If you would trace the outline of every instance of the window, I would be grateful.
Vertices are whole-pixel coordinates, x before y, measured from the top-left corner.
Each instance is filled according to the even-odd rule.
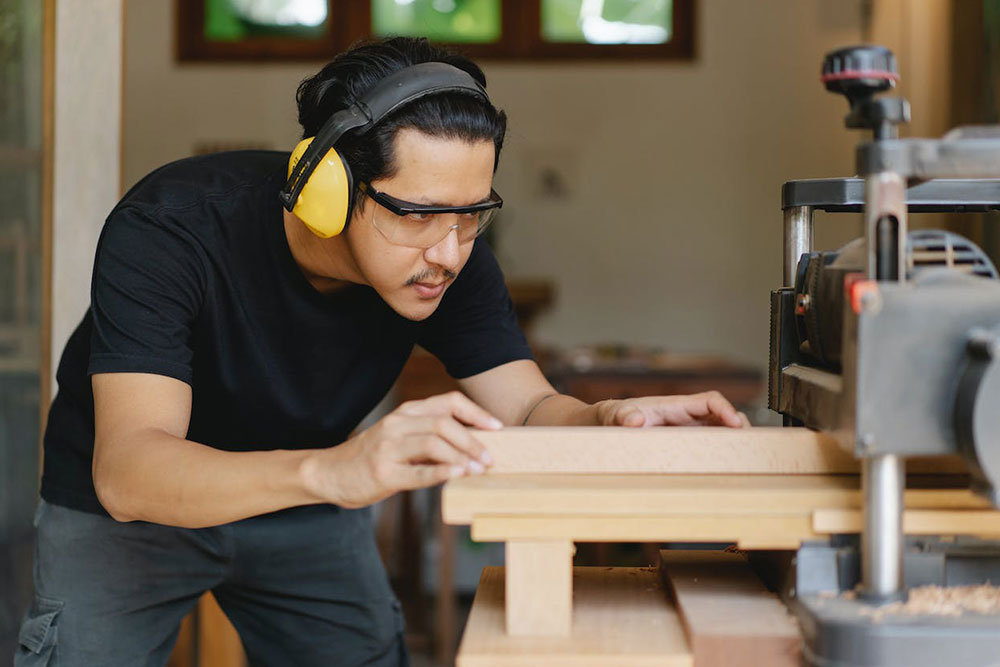
[[[500,59],[649,59],[688,59],[693,57],[694,0],[177,0],[177,44],[179,60],[298,59],[328,59],[360,39],[393,35],[427,36],[435,42],[456,47],[473,58]]]

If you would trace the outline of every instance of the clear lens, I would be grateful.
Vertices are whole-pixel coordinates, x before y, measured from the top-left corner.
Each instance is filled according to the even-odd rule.
[[[430,248],[443,240],[453,229],[457,230],[459,244],[471,241],[485,230],[496,216],[498,209],[490,209],[478,212],[459,214],[454,213],[440,214],[415,214],[399,216],[373,201],[373,225],[389,241],[394,244],[417,248]]]

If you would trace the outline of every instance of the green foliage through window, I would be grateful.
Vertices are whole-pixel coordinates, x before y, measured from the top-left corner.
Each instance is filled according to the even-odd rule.
[[[327,0],[205,0],[204,36],[207,41],[233,42],[254,37],[295,37],[308,39],[322,37],[327,31]]]
[[[671,36],[671,0],[542,0],[541,32],[545,41],[565,43],[621,44],[662,44],[668,42]]]
[[[491,43],[499,41],[501,34],[501,0],[372,0],[372,33],[380,37],[393,35],[412,36],[425,36],[434,41],[453,43]]]

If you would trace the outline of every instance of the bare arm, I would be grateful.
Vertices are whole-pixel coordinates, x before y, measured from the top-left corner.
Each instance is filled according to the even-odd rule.
[[[319,503],[335,503],[349,508],[368,505],[399,490],[434,485],[452,476],[483,470],[485,450],[461,424],[495,429],[491,416],[457,393],[403,405],[371,428],[339,446],[318,450],[281,450],[254,452],[226,452],[185,439],[191,412],[191,388],[184,383],[164,376],[139,373],[108,373],[93,376],[96,430],[93,475],[98,497],[111,516],[120,521],[140,520],[183,527],[211,526],[290,507]]]
[[[522,425],[528,416],[531,425],[600,425],[596,406],[587,404],[575,398],[558,393],[543,375],[535,362],[530,360],[519,360],[508,363],[459,381],[460,386],[474,401],[502,420],[505,425]]]
[[[460,381],[462,388],[478,403],[509,425],[612,425],[640,427],[658,425],[693,425],[708,424],[738,427],[750,425],[745,416],[740,413],[720,394],[714,391],[697,394],[676,396],[656,396],[627,399],[611,399],[592,404],[587,404],[570,396],[559,394],[545,378],[534,361],[520,360],[505,364]]]

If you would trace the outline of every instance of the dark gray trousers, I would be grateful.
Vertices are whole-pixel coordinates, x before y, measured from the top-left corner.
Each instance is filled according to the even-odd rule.
[[[212,528],[186,529],[141,522],[120,523],[109,518],[41,502],[36,515],[35,598],[23,621],[15,667],[164,665],[178,634],[179,623],[204,591],[211,590],[242,638],[251,665],[311,667],[337,665],[395,666],[408,664],[400,606],[390,588],[374,542],[370,510],[346,510],[326,505],[296,508]]]

